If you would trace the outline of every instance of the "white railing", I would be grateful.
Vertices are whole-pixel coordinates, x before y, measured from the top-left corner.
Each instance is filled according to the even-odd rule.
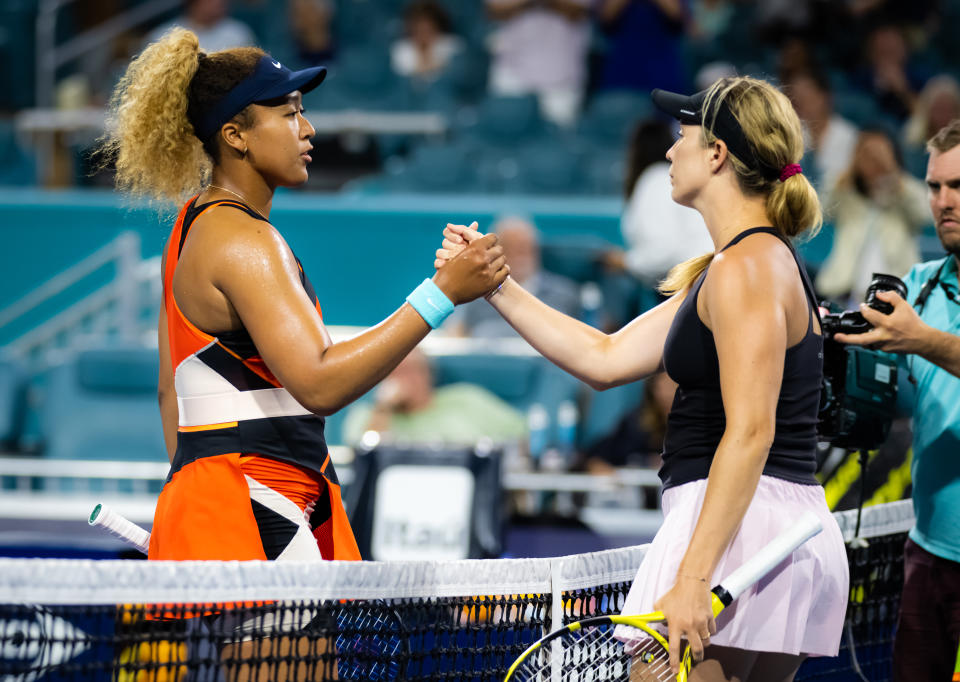
[[[139,342],[146,330],[140,320],[143,307],[155,308],[160,296],[160,257],[140,260],[140,237],[135,232],[124,232],[92,254],[50,279],[29,293],[0,311],[0,329],[22,318],[104,267],[114,266],[115,275],[112,281],[9,343],[6,349],[18,356],[42,362],[47,351],[74,346],[91,334],[101,336],[113,333],[124,342]]]
[[[58,68],[67,64],[93,50],[97,49],[133,28],[143,24],[180,5],[180,0],[149,0],[125,12],[119,14],[91,29],[74,37],[59,46],[56,41],[57,20],[60,10],[77,0],[40,0],[36,23],[36,102],[38,107],[50,107],[53,103],[53,95],[56,84],[56,72]]]

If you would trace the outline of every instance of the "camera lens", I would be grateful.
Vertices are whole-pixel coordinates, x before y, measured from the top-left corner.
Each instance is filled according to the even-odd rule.
[[[889,303],[882,301],[876,297],[877,292],[882,291],[894,291],[902,298],[906,298],[907,294],[907,290],[903,281],[896,276],[879,273],[874,273],[866,293],[865,302],[868,306],[884,314],[889,314],[893,312],[893,306]]]

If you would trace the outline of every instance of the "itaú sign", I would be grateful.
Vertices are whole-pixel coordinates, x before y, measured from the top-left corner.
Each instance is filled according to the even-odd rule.
[[[377,479],[374,506],[371,552],[373,560],[439,560],[468,558],[470,546],[470,528],[475,482],[472,472],[466,468],[454,466],[398,465],[386,467]]]

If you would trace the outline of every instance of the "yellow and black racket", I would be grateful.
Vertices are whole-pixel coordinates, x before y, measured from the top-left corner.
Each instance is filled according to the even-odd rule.
[[[574,622],[550,633],[527,648],[509,668],[504,682],[638,682],[675,680],[686,682],[692,664],[689,645],[683,653],[679,674],[674,679],[669,664],[669,646],[666,637],[653,626],[666,622],[660,611],[647,614],[627,616],[617,615],[593,617]],[[715,617],[727,606],[807,540],[823,530],[819,517],[807,511],[792,527],[775,538],[712,590],[712,610]]]

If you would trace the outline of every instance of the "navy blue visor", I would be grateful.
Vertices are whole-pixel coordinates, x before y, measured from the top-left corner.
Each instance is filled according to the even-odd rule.
[[[250,104],[274,99],[298,90],[303,94],[312,90],[324,80],[327,71],[325,67],[313,67],[293,72],[268,55],[264,55],[259,61],[253,73],[239,83],[220,100],[201,116],[195,128],[195,134],[202,141],[209,139],[226,123]]]
[[[746,138],[739,123],[725,102],[721,102],[710,128],[714,136],[724,141],[730,153],[748,166],[758,170],[768,179],[779,178],[780,169],[773,169],[760,162],[753,147]],[[707,89],[689,96],[656,89],[651,94],[654,104],[662,111],[677,119],[681,124],[703,126],[703,107],[707,93]]]

